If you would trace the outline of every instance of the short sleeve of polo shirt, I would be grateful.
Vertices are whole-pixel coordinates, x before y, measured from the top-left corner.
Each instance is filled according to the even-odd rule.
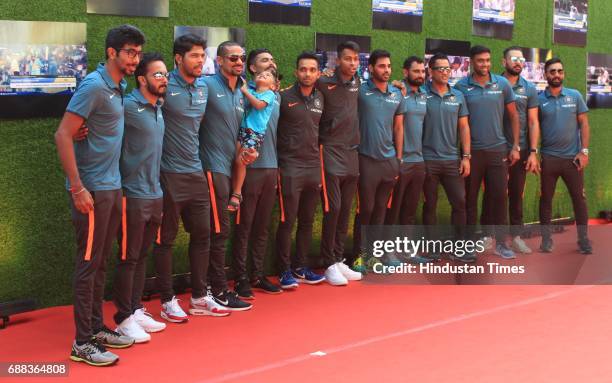
[[[273,91],[272,90],[268,90],[262,93],[252,92],[252,93],[257,99],[266,102],[269,106],[273,103],[275,99],[275,95]]]
[[[503,88],[504,104],[507,104],[506,105],[510,103],[515,102],[516,98],[513,90],[512,87],[508,81],[504,81],[503,84],[504,84]]]
[[[579,92],[576,92],[577,104],[577,114],[580,114],[588,112],[589,110],[582,96]]]
[[[527,109],[537,108],[539,105],[537,90],[534,86],[530,86],[529,85],[528,90]]]
[[[456,95],[459,102],[459,106],[458,117],[465,117],[470,115],[469,110],[464,95],[460,92]]]
[[[399,96],[401,101],[400,102],[395,112],[395,116],[400,115],[405,113],[408,112],[408,104],[406,100],[404,98],[401,92],[397,91],[396,94]]]
[[[66,111],[76,114],[87,120],[93,110],[95,110],[97,106],[98,96],[100,93],[100,85],[90,78],[83,81],[71,99],[67,107]]]

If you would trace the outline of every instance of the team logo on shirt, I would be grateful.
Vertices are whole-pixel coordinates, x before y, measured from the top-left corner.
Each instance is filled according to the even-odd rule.
[[[244,102],[243,98],[240,98],[239,101],[239,102],[242,107]]]
[[[522,94],[526,92],[525,91],[523,87],[520,87],[516,89],[516,93]]]
[[[568,95],[565,99],[566,102],[571,103],[573,101],[571,97],[569,96]]]
[[[320,99],[315,99],[314,102],[315,107],[317,108],[321,108],[321,103]]]
[[[456,96],[452,95],[449,97],[449,101],[452,102],[456,102]]]
[[[499,89],[498,88],[498,84],[497,83],[493,83],[490,87],[490,89],[495,90]]]

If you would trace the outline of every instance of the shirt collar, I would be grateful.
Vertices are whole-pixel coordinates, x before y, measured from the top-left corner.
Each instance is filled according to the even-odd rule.
[[[422,85],[418,87],[416,92],[415,93],[405,79],[401,81],[405,84],[407,91],[407,96],[414,94],[418,95],[424,93],[426,90],[426,86],[424,85]]]
[[[487,87],[487,85],[495,83],[499,82],[498,81],[496,77],[493,73],[489,72],[489,79],[485,85],[484,87]],[[468,84],[477,86],[482,87],[480,83],[479,83],[473,79],[473,73],[471,73],[468,77]]]
[[[337,84],[350,85],[357,83],[358,79],[358,78],[357,74],[353,75],[353,77],[347,81],[345,81],[341,78],[340,71],[338,67],[336,67],[334,75]]]
[[[300,87],[299,82],[296,81],[294,84],[293,88],[295,92],[295,94],[305,100],[312,100],[316,95],[318,91],[316,88],[317,87],[313,87],[312,93],[310,95],[306,96],[303,95]]]
[[[447,95],[452,94],[452,89],[448,83],[447,85],[447,92],[441,95],[437,93],[436,88],[435,90],[432,84],[432,81],[428,81],[425,87],[427,91],[434,94],[439,96],[443,98],[444,97]]]
[[[117,85],[114,81],[110,75],[104,63],[99,63],[96,70],[100,75],[109,88],[113,89],[117,89],[124,92],[127,87],[127,82],[124,77]]]
[[[149,101],[145,98],[141,91],[137,88],[135,88],[132,92],[133,97],[135,98],[137,102],[141,103],[143,105],[150,105]],[[162,102],[162,98],[158,98],[156,102],[155,106],[161,106]]]
[[[549,87],[548,85],[545,90],[545,96],[548,98],[554,97],[550,92]],[[561,92],[559,93],[559,97],[561,97],[566,95],[564,87],[561,87]]]
[[[387,91],[385,92],[381,92],[380,90],[374,83],[371,79],[368,79],[366,84],[370,90],[377,91],[383,94],[387,95],[391,93],[390,88],[391,86],[388,82],[387,85]]]
[[[227,88],[227,89],[232,90],[229,86],[229,80],[221,73],[220,69],[214,76],[218,78]],[[240,92],[240,88],[242,87],[243,83],[242,77],[238,76],[237,82],[235,87],[234,92]]]
[[[175,68],[175,69],[171,71],[171,76],[175,79],[179,86],[186,88],[193,86],[193,87],[197,87],[198,82],[197,78],[192,84],[190,84],[183,78],[178,69],[179,68]]]

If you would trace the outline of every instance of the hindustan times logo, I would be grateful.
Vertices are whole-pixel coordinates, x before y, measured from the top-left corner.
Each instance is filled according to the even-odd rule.
[[[415,255],[418,253],[440,253],[453,254],[459,258],[467,254],[482,253],[485,251],[484,240],[426,240],[423,236],[421,239],[413,240],[406,237],[396,237],[395,240],[376,240],[372,241],[373,249],[372,253],[373,257],[379,258],[387,254],[398,254]]]

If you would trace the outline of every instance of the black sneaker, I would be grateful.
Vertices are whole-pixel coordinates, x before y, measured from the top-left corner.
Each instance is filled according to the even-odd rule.
[[[578,245],[580,253],[585,255],[592,254],[592,246],[591,241],[585,238],[586,239],[581,239],[578,241]]]
[[[227,290],[223,292],[214,296],[214,300],[219,304],[225,307],[225,309],[233,311],[244,311],[252,309],[252,304],[244,301],[240,300],[238,296],[235,292]]]
[[[282,289],[278,286],[269,281],[266,277],[260,277],[258,278],[252,282],[252,287],[257,290],[269,294],[278,294],[282,293]]]
[[[88,342],[82,345],[78,345],[75,340],[72,346],[72,350],[70,355],[70,359],[77,362],[84,362],[93,366],[109,366],[116,363],[119,359],[118,356],[106,350],[104,346],[97,342],[95,338]]]
[[[247,279],[238,279],[235,284],[234,288],[238,296],[242,299],[251,300],[255,298],[251,289],[251,288],[250,284]]]
[[[551,253],[553,250],[553,242],[551,238],[543,238],[540,247],[540,252],[545,253]]]

